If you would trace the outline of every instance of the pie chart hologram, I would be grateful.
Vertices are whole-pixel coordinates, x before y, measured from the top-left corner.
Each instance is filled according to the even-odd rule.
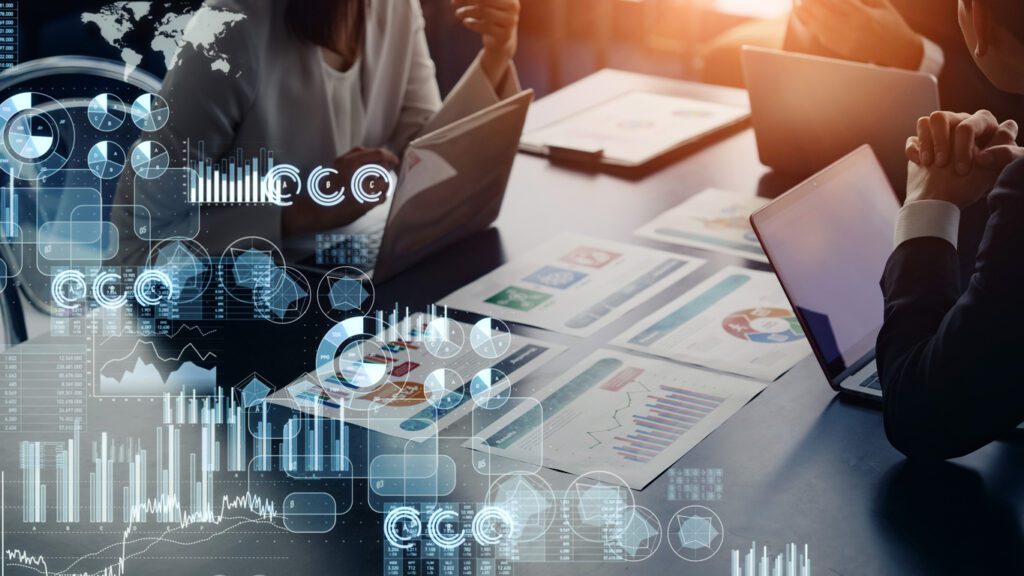
[[[169,118],[170,111],[167,102],[161,97],[155,94],[146,93],[138,97],[133,104],[131,110],[133,121],[138,128],[146,132],[153,132],[161,129],[166,125]]]
[[[87,114],[90,124],[96,129],[103,132],[111,132],[121,127],[125,121],[126,115],[126,108],[123,102],[117,96],[107,93],[96,96],[90,103],[87,110]]]
[[[145,141],[136,146],[132,154],[131,161],[131,165],[139,177],[150,180],[159,178],[165,174],[169,166],[169,155],[165,147],[156,141]]]
[[[15,178],[30,180],[44,179],[64,167],[74,145],[73,123],[67,111],[55,100],[43,94],[27,92],[12,96],[0,103],[0,170]]]
[[[506,354],[510,348],[512,336],[507,326],[501,321],[489,318],[483,318],[472,327],[470,335],[470,344],[477,354],[487,359],[496,359]]]
[[[109,141],[103,141],[94,145],[90,150],[88,157],[88,166],[91,172],[100,179],[110,179],[117,178],[123,171],[126,161],[125,152],[117,143]]]

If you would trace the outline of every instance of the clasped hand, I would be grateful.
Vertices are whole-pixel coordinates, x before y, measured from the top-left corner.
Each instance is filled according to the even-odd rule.
[[[909,164],[907,202],[926,200],[941,200],[950,202],[961,208],[967,207],[983,197],[993,188],[999,175],[1008,164],[1019,158],[1024,158],[1024,149],[1016,145],[1018,126],[1012,119],[1001,123],[987,109],[971,114],[940,111],[918,120],[917,135],[907,139],[906,148]]]

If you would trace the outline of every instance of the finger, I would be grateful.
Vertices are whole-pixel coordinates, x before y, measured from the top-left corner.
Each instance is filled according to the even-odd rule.
[[[956,172],[962,176],[969,173],[975,152],[979,144],[987,141],[998,128],[998,123],[993,115],[986,110],[981,110],[970,116],[958,124],[954,130],[953,152]]]
[[[505,27],[510,27],[515,26],[518,22],[518,16],[512,12],[499,10],[490,7],[474,6],[468,6],[460,8],[456,11],[456,17],[461,20],[472,19],[499,25]]]
[[[949,118],[944,112],[934,112],[928,117],[932,148],[931,152],[936,166],[942,167],[947,165],[948,160],[951,155],[950,140],[950,125]]]
[[[1016,144],[1019,131],[1018,124],[1012,119],[1006,121],[999,125],[998,129],[994,132],[992,137],[980,147],[985,148],[1003,145],[1012,145]]]
[[[905,153],[908,159],[912,162],[919,165],[921,164],[920,155],[920,146],[919,139],[915,136],[908,138],[905,145]]]
[[[472,31],[485,36],[492,36],[501,38],[509,35],[510,28],[484,21],[475,19],[466,19],[462,21],[463,26]]]
[[[1019,159],[1024,158],[1024,148],[1012,145],[1002,145],[988,148],[979,152],[979,164],[983,165],[987,168],[1001,170],[1011,163]]]
[[[920,153],[920,165],[925,166],[931,166],[934,156],[930,121],[929,117],[920,117],[917,123],[917,135]]]

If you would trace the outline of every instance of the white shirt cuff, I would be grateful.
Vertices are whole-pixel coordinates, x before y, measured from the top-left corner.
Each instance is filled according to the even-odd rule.
[[[922,36],[924,53],[919,71],[933,76],[938,78],[942,71],[945,63],[944,54],[942,48],[928,38]]]
[[[946,240],[956,249],[957,245],[960,211],[958,207],[952,203],[940,200],[922,200],[908,203],[902,207],[897,216],[894,238],[894,246],[898,247],[901,243],[915,238],[926,237],[935,237]]]

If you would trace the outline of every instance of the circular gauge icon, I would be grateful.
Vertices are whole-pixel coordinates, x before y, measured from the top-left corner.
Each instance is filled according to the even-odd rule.
[[[15,178],[26,180],[44,179],[62,169],[66,163],[74,146],[73,122],[65,108],[53,98],[39,93],[26,92],[15,95],[0,103],[0,170]]]
[[[337,400],[361,400],[357,406],[347,401],[347,408],[371,411],[395,402],[399,403],[409,399],[408,383],[401,379],[397,382],[391,381],[392,368],[397,371],[406,369],[409,358],[407,350],[392,345],[385,336],[391,329],[378,318],[363,317],[352,317],[336,324],[322,338],[316,352],[316,375],[321,388]],[[412,392],[420,399],[418,388]]]
[[[428,323],[422,335],[424,346],[431,355],[440,359],[450,359],[460,353],[464,345],[464,332],[458,323],[446,317],[436,317]]]
[[[574,534],[583,540],[594,543],[618,543],[625,530],[626,511],[635,505],[635,500],[632,492],[621,477],[611,472],[593,471],[576,478],[570,485],[562,502],[563,516]]]
[[[486,409],[497,409],[502,407],[507,401],[510,395],[510,382],[507,376],[499,370],[493,369],[484,369],[474,375],[470,383],[470,390],[472,397],[479,407]]]
[[[103,132],[111,132],[116,130],[122,126],[126,117],[126,108],[122,100],[113,94],[105,93],[97,96],[91,101],[87,109],[87,114],[90,124],[96,129]]]
[[[513,472],[500,477],[491,484],[487,496],[487,504],[505,510],[512,519],[513,528],[511,539],[516,542],[522,543],[535,541],[544,536],[552,526],[558,513],[558,504],[551,486],[542,478],[533,473],[521,472]]]
[[[464,399],[463,384],[461,376],[452,370],[442,368],[435,370],[428,374],[423,383],[423,390],[424,396],[429,403],[439,410],[447,411],[458,407]]]
[[[667,531],[670,545],[674,553],[684,560],[692,562],[701,562],[709,559],[715,555],[721,547],[725,533],[723,525],[717,514],[706,506],[692,505],[679,510],[672,518]]]
[[[125,152],[123,148],[115,142],[109,141],[101,141],[94,145],[90,150],[88,157],[88,166],[91,172],[100,179],[110,179],[117,178],[123,172],[126,162]]]
[[[131,162],[133,168],[138,176],[145,179],[150,180],[158,179],[165,174],[169,166],[170,160],[169,153],[163,145],[154,141],[144,141],[137,145],[132,153]]]
[[[332,269],[321,278],[317,288],[317,302],[322,313],[330,319],[337,322],[354,315],[363,315],[371,311],[374,303],[374,286],[369,276],[357,268],[346,266]]]
[[[490,359],[496,359],[505,355],[511,347],[512,336],[508,326],[498,319],[484,318],[476,323],[471,329],[470,338],[471,345],[478,355]]]
[[[132,119],[135,125],[141,130],[145,132],[154,132],[163,128],[167,123],[169,119],[170,110],[166,101],[159,95],[147,93],[140,96],[134,101],[131,110]]]
[[[162,241],[152,248],[147,259],[148,266],[165,272],[172,280],[174,292],[171,300],[182,304],[194,302],[202,298],[212,281],[215,266],[205,248],[196,241],[183,238],[174,238]]]

